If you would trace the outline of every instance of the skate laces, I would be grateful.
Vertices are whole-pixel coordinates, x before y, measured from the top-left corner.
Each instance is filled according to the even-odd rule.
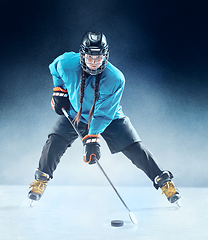
[[[46,186],[48,181],[46,180],[36,180],[36,178],[32,184],[31,182],[29,189],[31,189],[31,192],[37,193],[37,194],[41,195],[43,192]]]
[[[167,198],[169,198],[175,194],[177,193],[177,191],[172,181],[167,181],[164,185],[162,188],[161,186],[162,194],[165,194]]]

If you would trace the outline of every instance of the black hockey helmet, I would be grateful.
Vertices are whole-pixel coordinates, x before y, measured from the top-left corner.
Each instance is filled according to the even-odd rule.
[[[80,61],[82,69],[86,72],[92,75],[96,75],[102,73],[106,67],[109,56],[109,51],[107,41],[105,35],[101,32],[91,32],[89,31],[84,34],[84,35],[81,42],[79,51],[80,57]],[[97,56],[99,55],[103,55],[103,60],[102,64],[98,69],[94,70],[88,68],[85,62],[85,54]]]

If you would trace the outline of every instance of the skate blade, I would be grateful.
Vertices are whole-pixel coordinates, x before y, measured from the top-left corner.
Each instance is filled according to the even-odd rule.
[[[178,199],[175,203],[178,208],[181,208],[181,199]]]
[[[30,207],[34,207],[37,203],[38,202],[34,200],[30,200]]]

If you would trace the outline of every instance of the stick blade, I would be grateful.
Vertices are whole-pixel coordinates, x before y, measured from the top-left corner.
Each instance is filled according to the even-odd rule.
[[[136,218],[134,214],[131,212],[129,212],[129,216],[131,220],[134,224],[137,224],[138,223]]]

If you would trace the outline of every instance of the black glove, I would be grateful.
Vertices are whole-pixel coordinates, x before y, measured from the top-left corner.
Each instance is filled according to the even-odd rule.
[[[84,147],[85,147],[85,155],[83,156],[84,162],[91,164],[92,164],[96,163],[95,158],[98,160],[99,160],[101,155],[100,150],[100,146],[99,141],[100,143],[99,134],[97,135],[87,135],[82,139]]]
[[[56,87],[53,89],[54,93],[53,91],[53,96],[51,102],[51,106],[53,110],[55,110],[56,113],[60,115],[63,115],[63,113],[61,109],[64,108],[66,111],[69,110],[70,106],[70,102],[68,97],[68,93],[67,90],[65,90],[60,87]]]

